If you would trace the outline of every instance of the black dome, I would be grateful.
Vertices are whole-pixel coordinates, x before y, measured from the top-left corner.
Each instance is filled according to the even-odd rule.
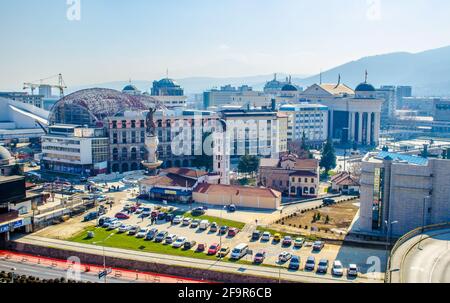
[[[298,91],[298,90],[294,85],[290,84],[287,84],[282,87],[282,91]]]
[[[375,89],[371,84],[365,83],[361,83],[356,87],[355,92],[374,92],[375,90]]]

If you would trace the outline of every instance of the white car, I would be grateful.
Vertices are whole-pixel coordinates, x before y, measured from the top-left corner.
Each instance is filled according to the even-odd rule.
[[[119,230],[118,228],[119,233],[124,233],[128,232],[131,228],[131,225],[122,224],[119,228]]]
[[[144,238],[146,235],[148,231],[148,229],[147,228],[143,228],[136,234],[136,238]]]
[[[358,275],[358,268],[356,264],[350,264],[348,269],[347,271],[347,275],[350,277],[357,277]]]
[[[140,207],[136,209],[135,214],[141,214],[144,210],[144,208],[142,207]]]
[[[271,233],[269,232],[264,232],[261,238],[262,241],[270,241],[271,235]]]
[[[335,260],[333,263],[332,272],[333,275],[341,277],[344,273],[344,268],[342,264],[339,260]]]
[[[173,234],[170,234],[166,236],[165,240],[165,244],[170,244],[174,243],[177,239],[177,236]]]
[[[175,216],[173,219],[172,223],[175,224],[179,224],[183,221],[183,217],[178,215],[179,216]]]
[[[189,226],[191,224],[192,220],[192,218],[184,218],[182,222],[182,225],[185,226]]]
[[[180,237],[178,238],[177,238],[175,242],[174,241],[172,245],[174,248],[178,248],[182,247],[187,240],[187,238],[185,237]]]
[[[285,262],[289,261],[292,257],[292,254],[288,252],[284,251],[285,252],[280,253],[279,257],[279,261],[281,262]]]
[[[122,223],[118,221],[115,221],[111,223],[110,224],[107,229],[109,230],[113,230],[119,228],[122,224]]]

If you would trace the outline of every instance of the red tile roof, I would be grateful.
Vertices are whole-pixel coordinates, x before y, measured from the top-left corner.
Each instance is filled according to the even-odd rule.
[[[162,186],[184,187],[191,187],[195,185],[196,181],[190,178],[188,178],[174,174],[170,173],[166,175],[152,176],[144,179],[140,182],[144,184],[144,185],[155,186],[159,186],[164,187]]]

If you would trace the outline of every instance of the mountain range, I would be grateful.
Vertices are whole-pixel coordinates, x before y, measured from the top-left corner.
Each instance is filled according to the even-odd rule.
[[[353,87],[364,81],[366,69],[368,73],[368,82],[377,87],[384,85],[409,85],[413,87],[413,94],[417,96],[450,96],[450,46],[440,48],[417,53],[399,52],[366,57],[340,65],[322,73],[321,77],[323,83],[336,83],[340,74],[341,82]],[[229,84],[236,86],[244,84],[251,86],[256,90],[262,90],[266,82],[273,79],[273,75],[260,75],[256,76],[220,78],[208,77],[195,77],[175,79],[184,88],[187,95],[197,94],[209,89]],[[100,84],[70,87],[68,92],[91,87],[102,87],[120,90],[128,83],[125,80]],[[292,83],[305,87],[320,81],[320,75],[309,76],[303,75],[293,75]],[[132,81],[141,90],[148,91],[152,85],[152,81],[142,81]],[[278,79],[284,79],[287,75],[279,73]]]

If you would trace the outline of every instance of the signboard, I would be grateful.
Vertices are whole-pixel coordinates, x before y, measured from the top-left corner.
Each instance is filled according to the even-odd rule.
[[[175,191],[169,190],[165,190],[165,194],[172,195],[177,195],[177,192]]]
[[[2,225],[4,226],[0,226],[0,233],[4,233],[9,231],[9,225]]]
[[[112,269],[110,268],[104,270],[100,272],[99,271],[98,278],[100,279],[104,278],[106,276],[112,273]]]

